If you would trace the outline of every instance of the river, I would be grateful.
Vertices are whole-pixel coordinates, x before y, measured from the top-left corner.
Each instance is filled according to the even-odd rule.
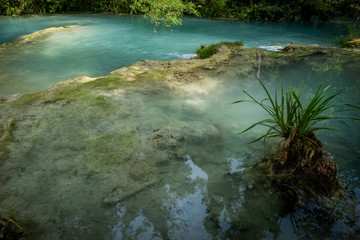
[[[57,82],[76,77],[83,76],[95,77],[107,75],[111,71],[144,59],[164,60],[193,57],[195,52],[201,45],[216,43],[223,41],[243,41],[246,47],[257,47],[275,50],[293,42],[297,44],[318,44],[322,46],[335,46],[334,37],[345,32],[347,22],[315,23],[300,24],[290,23],[264,23],[185,18],[182,26],[166,30],[154,31],[153,27],[141,16],[135,16],[127,15],[123,16],[102,14],[82,15],[68,15],[0,17],[0,44],[6,42],[15,40],[19,37],[33,32],[51,27],[59,27],[71,25],[82,26],[68,34],[64,32],[57,32],[45,39],[24,49],[19,47],[14,51],[8,52],[0,51],[0,96],[4,96],[17,93],[25,93],[45,90]]]

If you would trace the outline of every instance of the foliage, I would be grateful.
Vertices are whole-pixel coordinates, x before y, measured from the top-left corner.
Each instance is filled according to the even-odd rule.
[[[34,14],[41,14],[63,12],[85,12],[89,11],[96,12],[106,12],[108,11],[117,13],[120,12],[127,13],[125,12],[130,12],[130,6],[133,2],[133,0],[103,0],[99,1],[91,0],[79,0],[75,1],[67,0],[0,0],[0,15],[11,15]]]
[[[307,136],[316,131],[321,130],[335,130],[335,128],[318,126],[318,123],[332,119],[338,121],[347,126],[349,126],[342,120],[347,119],[360,120],[359,118],[355,118],[344,116],[336,116],[336,113],[348,111],[358,107],[348,104],[345,105],[349,108],[335,110],[340,106],[333,104],[333,99],[343,91],[333,92],[329,94],[330,90],[330,86],[323,89],[321,84],[312,99],[306,107],[304,105],[297,87],[295,89],[290,88],[285,92],[281,81],[281,87],[280,100],[276,89],[274,99],[270,94],[268,90],[261,80],[259,79],[261,85],[265,92],[267,97],[259,101],[245,91],[244,92],[251,100],[240,100],[233,103],[250,102],[255,103],[265,110],[269,114],[271,118],[262,120],[255,123],[240,133],[244,133],[257,126],[264,126],[270,128],[265,134],[253,141],[253,142],[270,137],[282,137],[286,139],[293,133],[295,132],[298,138],[306,139]]]
[[[342,35],[338,36],[335,38],[335,42],[342,47],[346,47],[345,46],[348,42],[352,40],[360,37],[360,27],[358,24],[359,19],[360,17],[358,17],[355,23],[347,26],[347,33],[346,35]]]
[[[338,16],[342,16],[350,14],[357,14],[351,9],[356,9],[357,1],[353,0],[297,0],[299,1],[281,0],[277,1],[271,0],[244,0],[240,1],[234,0],[223,0],[219,1],[215,0],[191,0],[198,8],[200,14],[207,17],[232,18],[248,21],[274,21],[278,22],[289,21],[310,20],[312,16],[317,16],[322,20],[327,20]]]
[[[284,0],[275,1],[273,0],[244,0],[240,1],[236,0],[98,0],[79,0],[75,1],[67,0],[0,0],[0,15],[42,14],[61,12],[89,12],[142,13],[149,17],[151,21],[157,25],[161,24],[165,25],[177,25],[181,24],[181,16],[184,14],[206,17],[231,18],[248,21],[272,21],[278,22],[289,21],[310,20],[312,16],[318,16],[322,20],[326,20],[340,16],[354,16],[358,15],[358,10],[359,5],[358,0],[300,0],[296,1]]]
[[[244,46],[244,45],[243,41],[236,41],[234,42],[221,42],[217,44],[213,44],[209,45],[201,46],[201,48],[197,50],[196,54],[200,57],[198,58],[204,59],[210,57],[218,52],[218,50],[219,46],[224,44],[230,46]]]
[[[133,0],[108,0],[104,1],[100,1],[100,6],[101,4],[100,11],[106,11],[116,13],[129,13],[131,10],[131,5],[133,4]]]
[[[179,0],[135,0],[131,8],[135,13],[139,12],[144,14],[156,27],[160,27],[162,25],[169,27],[173,25],[182,25],[182,17],[185,11],[186,12],[197,16],[198,14],[193,3],[191,2],[185,4],[183,1]]]
[[[213,44],[209,45],[201,46],[201,48],[195,53],[200,57],[198,58],[204,59],[210,57],[218,52],[218,48],[217,44]]]

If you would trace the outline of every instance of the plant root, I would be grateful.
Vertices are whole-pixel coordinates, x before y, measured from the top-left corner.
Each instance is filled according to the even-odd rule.
[[[323,144],[317,139],[313,133],[308,134],[305,138],[298,138],[296,132],[292,132],[282,145],[281,149],[265,159],[264,161],[269,167],[270,172],[269,176],[273,183],[278,187],[280,197],[290,204],[297,204],[302,205],[303,202],[309,199],[320,199],[324,197],[329,198],[336,196],[341,190],[341,186],[337,178],[337,168],[336,164],[327,158],[323,151]]]

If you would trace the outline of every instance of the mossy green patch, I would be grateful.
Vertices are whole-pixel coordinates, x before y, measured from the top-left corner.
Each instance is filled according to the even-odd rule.
[[[201,48],[195,53],[200,57],[198,58],[204,59],[210,57],[218,52],[218,46],[217,44],[213,44],[211,45],[201,46]]]
[[[240,46],[244,46],[244,42],[242,41],[229,42],[223,41],[225,42],[221,42],[217,45],[225,44],[224,45],[230,46],[234,46],[238,47]]]
[[[215,44],[208,45],[202,46],[201,47],[196,53],[199,57],[200,59],[204,59],[210,57],[218,52],[219,47],[222,45],[232,46],[235,47],[244,46],[244,45],[243,41],[236,41],[234,42],[222,42]]]
[[[122,80],[121,78],[113,77],[100,77],[93,81],[88,82],[83,84],[84,87],[89,88],[95,88],[100,87],[104,89],[112,89],[117,87]]]
[[[360,48],[360,38],[356,38],[358,39],[354,39],[349,41],[345,44],[344,45],[345,48]]]
[[[6,160],[8,156],[8,151],[7,146],[10,141],[11,141],[12,137],[12,133],[14,126],[15,120],[13,119],[0,119],[0,163]]]
[[[43,94],[41,93],[28,93],[30,94],[25,94],[23,95],[18,99],[11,104],[12,106],[17,107],[28,106],[40,101],[42,98]]]
[[[159,70],[155,69],[153,70],[148,70],[142,73],[136,74],[135,79],[135,80],[139,81],[140,80],[151,81],[162,80],[166,79],[167,74],[166,71],[162,70]]]
[[[54,92],[53,96],[49,98],[52,99],[53,101],[68,100],[72,100],[83,96],[83,91],[76,86],[68,86],[58,91]]]
[[[94,138],[88,139],[84,142],[86,142],[87,149],[85,154],[85,158],[89,161],[89,164],[95,164],[96,167],[107,167],[112,165],[115,166],[123,163],[132,158],[134,150],[138,144],[136,139],[136,134],[135,130],[127,131],[118,133],[114,132],[105,134],[101,136]]]
[[[90,82],[69,84],[65,86],[62,86],[57,89],[54,89],[51,94],[50,94],[44,99],[44,103],[51,103],[59,101],[83,101],[87,102],[90,106],[94,106],[106,108],[110,108],[112,101],[110,97],[103,96],[96,94],[96,89],[100,89],[105,91],[113,89],[118,85],[119,79],[114,80],[106,78],[100,78]]]
[[[100,107],[104,109],[106,109],[110,108],[113,102],[112,101],[110,97],[102,96],[95,96],[89,100],[89,104],[92,106]]]

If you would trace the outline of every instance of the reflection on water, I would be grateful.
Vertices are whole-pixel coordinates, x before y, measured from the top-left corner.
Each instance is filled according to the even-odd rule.
[[[34,106],[23,113],[14,132],[14,141],[10,145],[10,159],[2,164],[0,171],[1,211],[10,212],[28,224],[35,239],[297,239],[357,239],[360,230],[359,177],[360,169],[356,165],[359,128],[344,129],[347,138],[339,138],[338,134],[325,135],[324,142],[331,150],[340,169],[341,178],[345,179],[346,192],[344,198],[328,210],[314,203],[309,204],[305,209],[297,208],[293,211],[282,204],[263,172],[251,167],[278,144],[248,143],[261,133],[261,128],[243,135],[236,134],[264,115],[250,104],[234,105],[229,104],[243,97],[239,93],[245,88],[260,98],[264,96],[255,79],[229,79],[224,77],[185,85],[182,89],[163,91],[161,83],[149,84],[145,81],[136,88],[121,91],[109,101],[87,102],[82,100]],[[277,70],[286,83],[292,84],[287,72],[292,66]],[[272,70],[268,73],[263,72],[267,84],[274,83],[271,79]],[[201,99],[202,105],[187,104],[189,99]],[[339,144],[340,139],[347,144]],[[307,85],[301,86],[309,90]]]
[[[246,90],[257,94],[260,99],[263,95],[254,79],[225,79],[208,79],[202,83],[190,83],[183,89],[163,91],[161,84],[155,85],[144,82],[136,88],[122,91],[110,101],[88,102],[82,100],[34,106],[17,121],[17,127],[14,131],[14,141],[10,145],[10,159],[2,164],[0,171],[1,211],[10,212],[28,224],[35,239],[286,239],[349,239],[358,237],[360,229],[359,181],[358,177],[360,169],[354,165],[358,153],[353,149],[359,135],[359,127],[347,130],[346,144],[339,144],[339,135],[325,135],[325,144],[329,146],[340,145],[331,149],[340,168],[341,175],[347,187],[345,196],[335,207],[327,209],[313,203],[304,208],[297,208],[293,211],[282,204],[263,171],[250,168],[277,144],[248,143],[261,133],[261,129],[242,135],[235,135],[255,120],[264,117],[260,110],[255,113],[252,105],[233,105],[228,104],[242,97],[238,94],[247,86]],[[202,102],[201,106],[186,103],[191,98],[198,98]],[[286,79],[286,68],[278,70]],[[340,153],[345,149],[347,154]]]
[[[208,180],[208,177],[206,173],[200,168],[194,164],[189,155],[186,155],[186,160],[188,160],[184,163],[187,165],[191,168],[191,175],[187,176],[193,181],[195,181],[197,178],[202,179],[206,181]]]
[[[243,156],[239,158],[236,158],[233,154],[228,160],[230,164],[230,173],[232,174],[237,173],[241,173],[243,172],[245,168],[244,167],[245,161],[246,161],[248,157],[247,156]],[[251,155],[250,157],[252,157]]]

